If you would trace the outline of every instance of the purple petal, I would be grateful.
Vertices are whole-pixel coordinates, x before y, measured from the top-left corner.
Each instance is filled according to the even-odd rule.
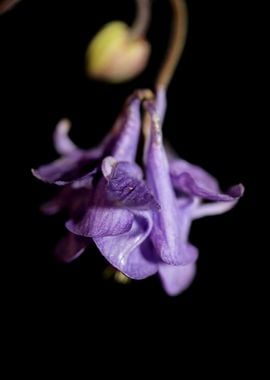
[[[151,239],[158,255],[163,261],[169,264],[177,265],[182,264],[187,264],[196,260],[197,256],[193,250],[186,249],[186,242],[191,220],[190,215],[190,211],[183,211],[180,215],[175,194],[171,182],[169,171],[169,167],[165,151],[163,146],[162,137],[158,116],[153,105],[148,102],[146,106],[151,116],[152,122],[151,131],[148,137],[150,141],[146,142],[148,149],[145,155],[146,159],[147,182],[161,208],[159,212],[153,213],[154,224],[151,234]]]
[[[57,124],[53,137],[55,149],[60,155],[69,155],[73,153],[75,151],[80,149],[71,141],[71,140],[68,135],[71,125],[70,121],[66,119],[63,119]]]
[[[94,152],[93,156],[90,151],[83,153],[79,151],[75,151],[74,153],[68,156],[65,156],[55,161],[50,164],[42,166],[32,171],[35,177],[45,182],[52,184],[61,185],[65,185],[72,182],[77,180],[86,175],[90,175],[96,172],[95,166],[97,165],[97,158]]]
[[[68,263],[74,260],[80,256],[88,245],[90,244],[90,239],[85,238],[69,233],[68,235],[61,240],[60,241],[57,246],[55,251],[55,255],[58,260],[61,261]]]
[[[133,95],[128,98],[124,105],[122,112],[117,118],[110,133],[106,136],[100,145],[95,149],[102,152],[99,156],[103,158],[107,156],[112,156],[119,161],[125,160],[123,161],[134,162],[137,152],[138,141],[140,136],[141,122],[140,108],[141,100],[141,91],[136,91]]]
[[[150,276],[157,272],[158,265],[157,264],[158,258],[154,255],[152,246],[150,242],[147,238],[152,228],[152,223],[151,214],[148,212],[137,212],[134,218],[131,229],[127,232],[117,236],[109,236],[98,238],[94,238],[94,241],[105,258],[116,268],[129,277],[135,279],[142,279]]]
[[[199,206],[192,211],[192,219],[197,219],[208,216],[217,215],[222,214],[229,211],[230,210],[237,204],[238,200],[239,199],[229,202],[219,202],[207,203],[199,205]]]
[[[120,117],[119,130],[115,133],[118,135],[113,148],[110,154],[115,157],[118,161],[127,161],[134,162],[136,155],[138,142],[140,134],[141,123],[140,110],[140,100],[136,95],[131,97],[126,104]]]
[[[127,102],[122,113],[116,122],[113,129],[96,148],[88,150],[82,150],[76,147],[67,135],[70,128],[70,123],[66,120],[61,121],[57,126],[54,135],[54,143],[56,149],[63,157],[49,164],[42,166],[35,170],[33,170],[33,174],[39,179],[45,182],[60,185],[65,185],[73,182],[78,181],[75,186],[80,187],[88,184],[92,177],[96,172],[101,160],[107,155],[112,155],[117,159],[133,162],[135,158],[137,150],[137,146],[140,134],[140,100],[136,93]]]
[[[193,165],[184,160],[180,159],[174,159],[170,158],[170,173],[172,182],[174,187],[178,190],[183,191],[182,184],[179,180],[183,174],[188,173],[193,179],[197,184],[199,186],[206,188],[210,191],[215,192],[219,192],[219,186],[217,180],[200,167]],[[169,156],[171,157],[172,153],[168,152]]]
[[[112,145],[115,141],[115,137],[113,133],[108,134],[99,145],[95,148],[87,150],[82,150],[76,147],[67,136],[69,126],[66,121],[62,121],[56,128],[54,136],[55,149],[60,153],[65,155],[49,164],[41,166],[38,169],[32,170],[33,175],[45,182],[58,185],[64,185],[76,182],[73,186],[77,187],[88,186],[94,174],[96,174],[98,166],[100,165],[100,161],[107,150],[111,149]]]
[[[163,287],[167,294],[171,296],[175,296],[179,294],[189,287],[193,280],[195,276],[196,272],[196,264],[190,264],[182,266],[176,266],[168,265],[163,263],[159,265],[159,270],[158,270]]]
[[[136,208],[137,209],[150,209],[159,210],[159,205],[155,200],[153,195],[148,188],[143,180],[141,180],[141,170],[137,165],[126,162],[121,162],[117,163],[112,157],[108,157],[103,161],[102,168],[103,173],[108,182],[106,187],[108,199],[118,206],[126,207],[130,209]]]
[[[114,157],[110,156],[107,156],[102,162],[101,169],[103,174],[105,178],[109,181],[111,177],[115,175],[118,171],[125,173],[126,176],[132,177],[137,180],[142,180],[143,176],[143,174],[142,170],[136,163],[132,163],[124,161],[122,161],[118,162]]]
[[[88,202],[77,215],[73,215],[72,219],[67,222],[66,226],[72,233],[87,237],[91,237],[114,236],[129,231],[132,225],[133,217],[132,213],[124,209],[114,207],[111,202],[107,199],[106,188],[106,180],[101,178],[96,188],[93,196],[89,197]]]
[[[164,119],[167,106],[166,91],[166,89],[162,87],[159,87],[156,96],[156,106],[157,112],[159,116],[161,125],[163,124]]]
[[[207,183],[201,184],[195,181],[191,174],[185,172],[176,177],[172,177],[174,185],[177,183],[177,188],[182,190],[181,191],[185,193],[193,196],[197,196],[204,199],[215,201],[231,201],[242,196],[244,191],[243,185],[239,184],[229,189],[227,193],[223,194],[217,191],[212,190],[211,186],[207,187]]]

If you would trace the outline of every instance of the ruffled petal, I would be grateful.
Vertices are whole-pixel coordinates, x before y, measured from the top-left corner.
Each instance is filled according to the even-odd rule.
[[[78,236],[75,235],[71,233],[68,233],[66,237],[65,237],[61,240],[60,241],[56,247],[55,254],[56,258],[60,261],[62,261],[68,263],[74,260],[80,256],[88,245],[90,244],[90,239],[85,238]]]
[[[87,204],[85,204],[77,214],[74,213],[72,218],[66,223],[66,226],[72,233],[87,237],[91,237],[114,236],[129,231],[132,225],[133,217],[132,213],[125,209],[115,207],[107,198],[106,189],[106,181],[103,177],[99,182],[92,197],[90,197]]]
[[[179,266],[168,265],[164,263],[159,265],[158,272],[164,289],[169,296],[175,296],[179,294],[188,288],[192,282],[195,276],[196,272],[196,266],[194,263],[189,265]]]
[[[179,182],[179,179],[182,175],[187,173],[191,176],[198,186],[205,188],[212,192],[219,193],[219,186],[217,180],[203,169],[198,166],[191,164],[184,160],[177,158],[172,158],[173,154],[171,150],[167,153],[171,157],[170,162],[170,174],[173,185],[176,190],[185,191],[182,187],[181,179]]]
[[[126,162],[116,162],[113,157],[108,157],[103,161],[102,168],[103,173],[107,181],[106,190],[108,199],[119,207],[126,207],[130,209],[151,209],[158,210],[160,208],[153,195],[143,180],[141,180],[142,175],[141,170],[137,165]]]
[[[33,175],[44,182],[52,184],[60,185],[65,185],[77,180],[85,176],[86,175],[90,176],[96,173],[96,166],[98,163],[98,158],[94,153],[93,156],[90,152],[84,153],[76,151],[74,153],[68,156],[65,156],[47,165],[42,166],[32,171]]]
[[[210,185],[208,187],[205,181],[202,185],[201,182],[197,182],[194,178],[190,173],[185,172],[177,176],[172,177],[172,181],[175,187],[181,190],[182,192],[192,196],[196,196],[205,199],[215,201],[221,201],[226,202],[231,201],[242,196],[244,191],[244,187],[240,184],[232,187],[225,193],[221,193],[217,190],[213,190]]]
[[[94,241],[105,258],[116,268],[127,276],[131,278],[139,280],[150,276],[157,272],[158,264],[157,266],[158,259],[154,252],[150,242],[147,238],[152,228],[152,219],[150,213],[140,211],[135,214],[131,229],[127,232],[117,236],[109,236],[98,238],[94,238]]]

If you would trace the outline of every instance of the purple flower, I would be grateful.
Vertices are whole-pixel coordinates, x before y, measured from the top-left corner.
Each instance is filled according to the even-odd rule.
[[[243,192],[243,185],[237,185],[224,194],[220,191],[217,181],[202,169],[176,157],[164,148],[161,127],[166,105],[164,91],[158,91],[156,102],[147,100],[144,104],[151,121],[145,133],[144,173],[135,161],[141,126],[140,107],[142,97],[137,94],[129,99],[111,134],[95,149],[84,151],[76,147],[67,136],[68,127],[65,121],[56,128],[55,139],[56,150],[64,156],[53,163],[39,168],[33,173],[39,178],[47,182],[64,186],[58,196],[44,207],[44,211],[50,214],[66,209],[68,216],[66,224],[69,234],[57,246],[57,256],[62,260],[68,262],[78,257],[92,239],[106,259],[117,269],[129,277],[135,279],[142,279],[158,273],[166,292],[171,295],[176,295],[188,287],[195,275],[198,250],[189,241],[189,231],[193,220],[204,216],[222,213],[233,207]]]
[[[112,131],[97,148],[85,151],[76,147],[68,137],[68,124],[64,121],[57,126],[54,138],[55,145],[58,152],[63,155],[60,159],[32,171],[36,177],[46,182],[64,186],[56,198],[44,206],[43,210],[49,215],[63,210],[67,212],[68,220],[65,224],[70,233],[61,241],[56,250],[57,256],[62,260],[68,262],[77,257],[89,243],[91,237],[98,245],[103,243],[98,239],[117,236],[118,245],[121,244],[121,238],[125,239],[125,235],[129,232],[136,246],[140,244],[150,232],[152,227],[151,210],[159,207],[153,196],[142,179],[143,175],[141,169],[134,163],[141,128],[140,117],[140,108],[141,98],[149,91],[139,91],[128,100]],[[119,257],[110,256],[110,262],[121,270],[124,259],[124,252],[119,252]]]

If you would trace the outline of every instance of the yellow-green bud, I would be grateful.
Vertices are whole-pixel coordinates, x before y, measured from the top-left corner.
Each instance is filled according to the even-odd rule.
[[[87,49],[86,56],[86,67],[88,75],[93,78],[110,82],[117,83],[129,80],[138,75],[146,66],[150,53],[150,44],[145,40],[141,38],[137,39],[132,39],[130,29],[125,23],[119,21],[115,21],[107,24],[100,30],[90,43]]]

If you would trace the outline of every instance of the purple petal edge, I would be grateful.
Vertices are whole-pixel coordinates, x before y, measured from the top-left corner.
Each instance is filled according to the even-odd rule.
[[[227,192],[223,194],[214,192],[197,184],[189,173],[183,173],[177,177],[177,183],[179,188],[184,192],[190,195],[201,197],[201,198],[214,201],[232,201],[242,196],[244,192],[244,187],[241,183],[230,188]]]

